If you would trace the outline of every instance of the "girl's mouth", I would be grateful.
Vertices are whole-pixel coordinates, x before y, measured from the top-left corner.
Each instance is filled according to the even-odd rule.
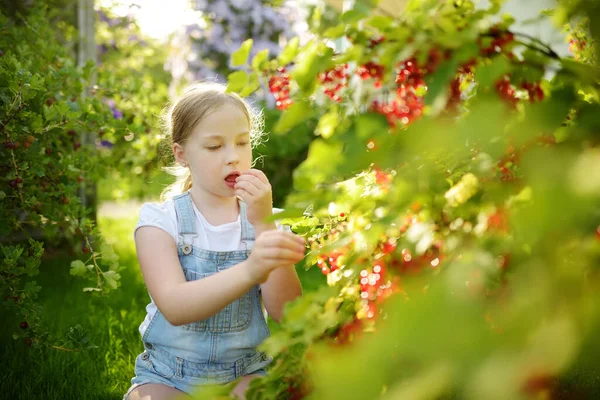
[[[235,186],[236,180],[239,175],[240,177],[240,173],[236,172],[232,172],[234,173],[231,173],[225,177],[225,181],[228,186],[232,188]]]

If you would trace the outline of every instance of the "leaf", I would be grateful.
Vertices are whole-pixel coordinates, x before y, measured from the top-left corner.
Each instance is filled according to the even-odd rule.
[[[264,63],[268,60],[269,49],[264,49],[259,52],[253,57],[252,62],[252,67],[256,70],[262,70],[263,68]]]
[[[228,82],[226,90],[228,92],[236,92],[238,93],[243,90],[247,83],[249,78],[247,72],[242,70],[232,72],[227,78]]]
[[[298,218],[303,216],[304,210],[303,208],[286,208],[285,210],[274,214],[265,219],[265,222],[274,222],[274,221],[286,218]]]
[[[71,262],[71,265],[70,274],[74,276],[80,276],[84,275],[87,270],[87,269],[84,263],[80,260],[76,260]]]
[[[245,86],[239,93],[241,97],[246,97],[255,92],[260,86],[260,82],[258,76],[258,74],[254,72],[251,72],[248,77],[248,81]]]
[[[507,58],[503,56],[499,56],[493,60],[491,64],[479,67],[475,73],[475,79],[478,84],[482,87],[488,87],[492,86],[495,82],[503,76],[510,72],[511,68],[510,64]]]
[[[243,42],[239,49],[232,53],[231,58],[231,65],[234,67],[245,65],[249,56],[253,43],[253,39],[248,39]]]
[[[299,37],[293,37],[287,44],[283,50],[279,55],[277,60],[280,66],[284,66],[288,64],[297,56],[299,49]]]
[[[104,271],[103,275],[109,288],[114,289],[118,288],[119,285],[118,282],[121,278],[120,274],[114,271],[110,270],[105,272]]]
[[[323,33],[323,37],[331,39],[336,39],[341,37],[344,36],[346,29],[346,25],[337,25],[337,26],[329,28]]]
[[[432,105],[441,103],[438,98],[445,100],[449,89],[449,84],[452,78],[456,75],[457,65],[456,60],[451,60],[444,63],[426,80],[426,83],[428,90],[425,96],[425,105]]]
[[[285,133],[304,121],[308,120],[313,116],[314,112],[311,106],[308,102],[303,101],[299,101],[299,102],[292,104],[292,106],[282,114],[280,118],[274,127],[274,133],[279,134]]]
[[[333,66],[332,55],[333,57],[333,49],[329,47],[324,43],[318,42],[312,42],[307,45],[301,57],[297,60],[298,62],[290,75],[298,84],[301,90],[308,91],[313,87],[319,73],[329,69]]]
[[[321,136],[326,139],[331,137],[335,131],[335,130],[339,123],[339,114],[337,108],[333,108],[331,111],[321,117],[319,120],[315,133]]]
[[[369,20],[368,24],[373,27],[377,28],[381,30],[386,30],[392,26],[394,22],[390,17],[386,16],[374,16]]]
[[[372,139],[379,136],[383,133],[387,133],[388,129],[388,124],[386,118],[382,114],[376,113],[366,113],[358,116],[356,120],[356,137],[363,139]]]

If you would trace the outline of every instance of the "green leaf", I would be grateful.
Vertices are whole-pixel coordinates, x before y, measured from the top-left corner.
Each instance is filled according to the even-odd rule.
[[[262,70],[265,62],[268,60],[269,49],[264,49],[259,52],[253,57],[252,62],[252,67],[256,70]]]
[[[340,37],[344,36],[346,29],[346,25],[337,25],[337,26],[329,28],[323,33],[323,37],[331,39],[336,39]]]
[[[239,92],[240,96],[245,97],[246,97],[255,92],[260,86],[260,80],[259,82],[258,74],[254,72],[251,72],[248,77],[248,81],[244,89]]]
[[[248,39],[243,42],[239,49],[234,52],[231,56],[231,65],[234,67],[240,66],[246,64],[248,58],[253,44],[253,39]]]
[[[71,262],[71,265],[70,274],[74,276],[80,276],[84,275],[87,270],[87,269],[84,263],[80,260],[76,260]]]
[[[297,60],[298,62],[290,75],[298,84],[302,91],[309,91],[313,88],[319,73],[331,68],[333,64],[332,58],[333,54],[333,49],[329,47],[324,43],[318,42],[312,42],[307,45],[301,57]]]
[[[278,57],[278,62],[280,66],[284,66],[288,64],[297,56],[299,49],[299,37],[293,37],[287,44],[283,50]]]
[[[114,289],[118,288],[119,284],[117,283],[119,282],[121,278],[120,274],[115,271],[110,270],[105,272],[104,271],[103,275],[109,288]]]
[[[236,92],[238,93],[242,91],[248,82],[249,79],[248,72],[241,70],[235,71],[229,74],[227,78],[228,82],[226,90],[228,92]]]
[[[446,102],[450,82],[456,74],[457,68],[457,62],[454,58],[439,66],[437,70],[426,79],[426,84],[428,89],[424,99],[426,105],[433,105],[436,109],[444,106]]]
[[[384,31],[388,29],[392,26],[394,22],[390,17],[384,16],[374,16],[369,20],[368,24],[373,27],[381,30]]]
[[[0,200],[2,200],[6,197],[6,193],[4,191],[0,191]]]
[[[336,107],[331,110],[331,111],[321,117],[319,120],[315,133],[321,136],[326,139],[331,137],[335,131],[335,130],[339,123],[339,113]]]
[[[359,20],[362,19],[368,15],[365,11],[357,7],[347,11],[342,14],[340,18],[341,22],[345,24],[350,24]]]
[[[478,67],[475,73],[475,79],[478,84],[482,87],[488,87],[492,86],[495,82],[503,76],[510,72],[511,68],[510,62],[507,58],[503,56],[499,56],[492,61],[491,64],[483,66]]]
[[[385,117],[378,113],[366,113],[359,115],[356,119],[356,137],[363,139],[372,139],[379,136],[383,133],[387,133],[389,126]]]
[[[292,106],[282,114],[280,118],[274,127],[274,133],[278,134],[282,134],[287,132],[304,121],[312,117],[314,113],[312,106],[307,102],[303,101],[299,101],[299,102],[292,104]]]
[[[337,170],[339,164],[343,162],[344,158],[343,151],[343,144],[317,139],[312,142],[310,146],[307,159],[294,171],[294,188],[298,191],[308,190],[313,191],[316,184],[324,183],[329,181]]]

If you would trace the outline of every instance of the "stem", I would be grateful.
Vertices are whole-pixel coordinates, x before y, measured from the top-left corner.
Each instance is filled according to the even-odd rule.
[[[25,108],[26,104],[20,102],[22,91],[22,86],[20,85],[18,97],[17,95],[11,106],[7,116],[5,120],[1,122],[0,130],[5,133],[6,139],[8,143],[10,140],[10,135],[5,129],[9,122]],[[10,149],[11,154],[11,158],[15,172],[15,177],[19,179],[19,171],[14,152],[13,148]],[[21,189],[20,185],[17,185],[17,191],[19,198],[20,202],[23,203],[23,198]],[[16,111],[11,114],[11,112],[17,101],[19,99],[20,104]]]
[[[97,263],[96,256],[95,258],[94,252],[89,240],[88,236],[84,235],[86,245],[90,250],[90,252],[95,268],[97,274],[98,286],[101,292],[102,296],[104,296],[104,292],[103,287],[101,280],[100,272],[101,272],[100,268]]]
[[[49,347],[63,351],[72,352],[79,352],[82,350],[70,349],[58,346],[52,345],[48,345]]]
[[[527,34],[518,32],[513,32],[512,31],[513,35],[521,37],[526,38],[542,46],[548,51],[544,53],[546,54],[552,58],[559,59],[561,58],[551,47],[543,42],[539,39]],[[533,47],[533,49],[536,49],[541,51],[542,50],[536,47]]]

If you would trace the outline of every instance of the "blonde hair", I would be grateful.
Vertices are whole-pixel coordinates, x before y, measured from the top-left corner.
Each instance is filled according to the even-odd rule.
[[[261,143],[263,138],[264,120],[262,111],[253,109],[250,104],[235,93],[226,92],[226,87],[220,83],[206,82],[197,82],[186,88],[181,95],[171,106],[167,108],[163,118],[164,127],[170,139],[170,149],[176,143],[184,146],[202,119],[222,106],[228,103],[238,107],[247,116],[250,129],[250,140],[252,149]],[[192,178],[189,169],[175,164],[163,168],[166,172],[178,178],[175,183],[165,188],[161,194],[161,200],[165,200],[175,195],[189,190],[192,186]]]

